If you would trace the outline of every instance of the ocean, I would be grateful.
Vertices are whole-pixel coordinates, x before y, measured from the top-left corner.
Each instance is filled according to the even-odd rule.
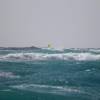
[[[0,48],[0,100],[100,100],[100,49],[98,48],[89,48],[83,49],[79,48],[59,49],[39,48],[38,49],[34,48]]]

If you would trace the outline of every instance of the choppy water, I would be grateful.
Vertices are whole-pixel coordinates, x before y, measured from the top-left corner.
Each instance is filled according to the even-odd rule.
[[[30,48],[26,49],[10,48],[11,49],[0,48],[0,100],[100,100],[100,49],[92,49],[94,48],[88,49],[73,49],[75,48],[69,49],[60,50],[52,49],[34,49]]]

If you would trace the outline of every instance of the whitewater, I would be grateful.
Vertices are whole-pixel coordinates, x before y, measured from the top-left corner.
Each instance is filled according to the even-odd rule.
[[[30,48],[32,47],[26,48],[19,48],[15,47],[17,48],[0,48],[0,100],[51,100],[100,100],[100,49],[98,48],[68,48],[60,49],[40,48]]]

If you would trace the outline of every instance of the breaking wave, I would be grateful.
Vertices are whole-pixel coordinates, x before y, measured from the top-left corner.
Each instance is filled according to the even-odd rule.
[[[0,56],[0,60],[13,60],[18,61],[22,60],[20,61],[25,60],[31,61],[38,60],[72,60],[80,61],[84,61],[88,60],[86,61],[100,60],[100,54],[86,53],[60,53],[56,54],[58,53],[54,54],[42,53],[10,53],[12,54],[2,55]]]
[[[90,52],[99,53],[100,53],[100,49],[89,49]]]
[[[66,93],[71,93],[69,92],[74,93],[85,93],[79,89],[72,87],[74,88],[70,87],[64,86],[66,87],[61,86],[57,86],[45,85],[31,84],[20,84],[22,85],[18,85],[10,86],[11,88],[23,90],[35,92],[44,93],[50,93],[55,94],[66,95]]]

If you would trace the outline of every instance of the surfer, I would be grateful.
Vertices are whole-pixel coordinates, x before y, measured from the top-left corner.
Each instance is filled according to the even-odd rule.
[[[51,44],[48,44],[48,48],[51,48]]]

